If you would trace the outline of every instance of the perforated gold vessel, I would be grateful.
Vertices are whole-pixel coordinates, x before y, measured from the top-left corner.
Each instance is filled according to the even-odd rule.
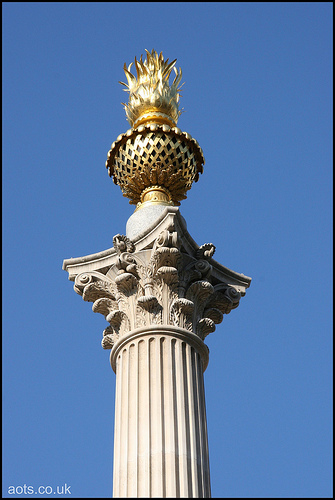
[[[130,94],[129,103],[124,105],[128,120],[133,127],[125,133],[120,135],[112,145],[106,163],[106,167],[115,184],[119,185],[125,197],[130,199],[129,204],[137,204],[138,208],[147,203],[155,203],[175,205],[180,205],[180,201],[186,198],[186,193],[203,172],[204,157],[201,149],[196,140],[187,133],[180,130],[176,125],[180,112],[178,106],[179,99],[178,86],[181,76],[174,67],[175,61],[170,64],[154,51],[150,54],[147,50],[147,61],[143,62],[141,57],[139,62],[135,59],[135,64],[137,71],[137,80],[130,72],[131,64],[125,71],[128,81],[127,90]],[[177,73],[172,86],[168,81],[172,68]]]

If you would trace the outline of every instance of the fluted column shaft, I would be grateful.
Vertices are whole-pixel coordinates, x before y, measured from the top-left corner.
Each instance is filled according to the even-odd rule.
[[[210,497],[209,460],[203,372],[208,362],[208,348],[196,335],[181,328],[149,327],[131,332],[114,346],[111,353],[111,363],[116,374],[113,497],[178,497],[199,498]]]

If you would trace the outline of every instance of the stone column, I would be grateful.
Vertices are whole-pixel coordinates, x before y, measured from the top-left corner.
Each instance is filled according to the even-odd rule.
[[[208,349],[203,340],[231,310],[237,307],[252,279],[224,267],[213,259],[215,248],[211,243],[198,246],[188,232],[178,208],[186,193],[203,172],[204,155],[197,141],[177,127],[182,72],[175,67],[176,60],[170,62],[153,50],[146,53],[146,60],[135,59],[136,76],[124,65],[127,83],[123,83],[130,97],[124,109],[131,128],[118,136],[107,155],[106,167],[109,175],[136,209],[127,222],[126,235],[115,234],[112,248],[96,254],[64,261],[63,269],[67,270],[77,293],[92,304],[93,311],[103,314],[109,325],[103,332],[102,347],[111,350],[111,363],[116,375],[114,472],[114,497],[182,497],[197,498],[210,496],[210,477],[203,374],[208,362]],[[173,82],[168,83],[172,69],[175,74]]]
[[[116,375],[116,392],[115,415],[113,497],[171,497],[206,498],[210,497],[210,483],[208,447],[203,372],[208,362],[208,350],[204,343],[195,335],[180,328],[156,327],[136,329],[117,342],[111,351],[111,362]]]
[[[163,207],[160,216],[148,225],[144,218],[139,228],[137,212],[128,226],[133,239],[121,234],[114,236],[112,249],[82,258],[65,260],[63,266],[69,273],[69,278],[74,281],[74,290],[86,300],[93,303],[92,310],[104,315],[109,325],[103,332],[102,347],[111,350],[111,364],[116,376],[113,493],[114,497],[178,497],[199,498],[210,497],[210,476],[203,373],[208,365],[209,351],[203,340],[231,310],[237,307],[251,279],[226,268],[212,258],[216,247],[210,243],[198,246],[191,237],[177,207]],[[139,234],[134,234],[135,225]]]

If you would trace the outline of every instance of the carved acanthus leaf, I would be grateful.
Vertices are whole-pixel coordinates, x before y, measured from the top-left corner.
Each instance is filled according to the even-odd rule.
[[[115,301],[115,295],[112,284],[108,282],[104,281],[94,281],[85,286],[83,290],[83,299],[86,301],[93,302],[100,298],[109,298]]]
[[[184,298],[181,298],[174,300],[171,306],[170,311],[170,321],[174,326],[178,326],[182,328],[185,328],[190,331],[192,330],[192,320],[194,309],[194,303],[191,301]]]
[[[104,349],[111,349],[119,337],[118,333],[114,331],[114,329],[110,326],[108,326],[103,332],[103,338],[101,344]]]
[[[116,310],[111,312],[111,313],[107,315],[106,319],[110,324],[114,331],[118,333],[119,335],[123,335],[125,333],[130,330],[130,322],[128,317],[124,312],[119,310]]]
[[[115,281],[118,291],[122,293],[127,296],[131,294],[133,290],[137,283],[137,279],[134,275],[130,273],[125,272],[121,274],[117,276],[116,275]]]
[[[93,303],[92,308],[93,312],[99,313],[104,315],[105,317],[111,312],[118,309],[118,305],[117,301],[110,298],[103,297],[98,299]]]
[[[162,323],[162,315],[163,309],[161,305],[159,305],[156,309],[155,307],[152,311],[151,310],[149,315],[150,323],[150,324],[161,325]]]
[[[206,317],[198,321],[197,325],[196,332],[202,340],[210,333],[213,333],[215,330],[215,324],[213,320],[209,318]]]
[[[191,284],[186,293],[186,298],[194,302],[199,303],[203,303],[207,300],[210,295],[214,293],[214,288],[208,281],[202,280],[195,282]]]
[[[138,302],[136,310],[135,324],[135,328],[138,328],[146,325],[148,321],[148,313]]]
[[[178,272],[176,268],[167,266],[163,266],[159,268],[158,267],[156,274],[161,277],[166,284],[170,285],[174,284],[178,282]]]
[[[115,342],[112,335],[108,335],[104,336],[101,342],[103,349],[112,349],[113,346]]]
[[[155,324],[160,326],[162,323],[162,318],[163,308],[155,296],[143,296],[138,299],[136,314],[136,327]]]
[[[153,280],[153,285],[152,287],[153,293],[157,298],[160,304],[163,300],[163,290],[164,284],[163,280],[157,277],[157,274]]]
[[[138,306],[142,308],[147,311],[151,312],[158,308],[162,309],[156,297],[152,295],[145,295],[147,296],[142,296],[138,298]]]
[[[151,275],[154,276],[160,267],[172,267],[177,268],[180,258],[180,252],[177,248],[171,247],[167,247],[161,246],[163,247],[157,247],[153,253],[148,266],[151,270]]]
[[[222,322],[223,318],[223,314],[219,309],[215,308],[209,308],[211,309],[206,309],[204,312],[204,317],[211,319],[216,324],[218,324]]]

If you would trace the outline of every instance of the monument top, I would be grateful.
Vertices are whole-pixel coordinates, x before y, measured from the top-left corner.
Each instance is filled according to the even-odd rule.
[[[182,71],[175,68],[176,59],[170,63],[154,50],[150,53],[146,50],[147,60],[142,60],[142,54],[139,61],[135,58],[136,77],[130,72],[132,63],[124,68],[128,83],[120,82],[129,94],[128,104],[124,104],[127,118],[132,128],[117,137],[108,153],[106,167],[115,184],[119,185],[125,197],[130,199],[129,203],[137,205],[136,209],[153,204],[179,206],[181,200],[186,199],[186,193],[191,187],[193,182],[197,182],[205,162],[202,150],[196,140],[187,133],[180,130],[176,125],[181,112],[179,105]],[[172,69],[176,74],[171,86],[169,80]]]

